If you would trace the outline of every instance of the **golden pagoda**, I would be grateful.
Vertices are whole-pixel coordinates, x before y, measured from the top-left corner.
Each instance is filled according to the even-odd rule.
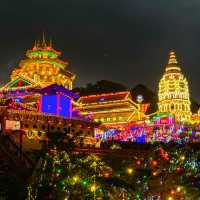
[[[169,55],[169,60],[167,65],[166,65],[164,74],[159,83],[158,100],[159,98],[158,106],[159,112],[169,112],[174,114],[176,121],[186,121],[190,119],[191,113],[190,105],[191,105],[189,93],[189,89],[187,80],[184,76],[181,70],[181,68],[178,64],[175,53],[174,51],[171,51]]]
[[[43,37],[42,41],[35,41],[34,47],[30,50],[29,49],[26,53],[27,58],[23,60],[19,63],[19,67],[13,70],[11,76],[11,81],[15,81],[18,77],[22,77],[35,83],[39,86],[41,87],[45,87],[49,85],[56,84],[63,86],[68,89],[72,89],[72,85],[74,78],[75,80],[75,75],[70,72],[66,69],[68,65],[68,62],[65,62],[58,58],[61,54],[61,52],[55,50],[52,46],[52,42],[47,42],[45,39],[44,34]]]

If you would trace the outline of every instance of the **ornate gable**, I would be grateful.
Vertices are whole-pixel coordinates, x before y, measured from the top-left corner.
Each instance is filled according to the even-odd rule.
[[[38,85],[32,80],[25,78],[21,76],[18,76],[17,78],[9,82],[1,88],[0,89],[1,90],[13,90],[29,87],[34,87]]]

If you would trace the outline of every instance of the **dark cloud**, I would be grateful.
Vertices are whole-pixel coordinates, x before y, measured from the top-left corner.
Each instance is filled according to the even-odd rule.
[[[199,23],[200,15],[200,4],[199,0],[164,0],[160,1],[154,0],[64,0],[37,0],[27,1],[23,0],[15,1],[8,0],[1,2],[0,13],[0,53],[1,57],[0,61],[1,69],[0,77],[1,81],[7,81],[11,70],[15,67],[28,48],[32,47],[33,41],[41,35],[42,31],[45,31],[49,37],[52,37],[55,47],[63,52],[63,58],[69,59],[71,63],[70,70],[74,71],[77,75],[76,85],[80,85],[102,79],[106,79],[121,82],[131,87],[138,83],[142,83],[147,85],[156,90],[159,79],[162,74],[164,66],[167,62],[168,50],[174,48],[177,53],[178,59],[183,66],[183,69],[190,82],[190,87],[192,91],[192,95],[200,101],[200,87],[198,83],[200,70],[199,66],[200,62],[200,27]]]

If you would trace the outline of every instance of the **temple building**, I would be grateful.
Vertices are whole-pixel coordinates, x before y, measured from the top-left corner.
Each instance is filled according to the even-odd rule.
[[[42,41],[37,41],[32,49],[28,50],[26,54],[27,58],[21,61],[18,67],[13,70],[11,74],[11,80],[0,88],[0,107],[1,119],[0,126],[2,131],[9,134],[14,140],[18,141],[20,135],[23,146],[26,149],[39,149],[42,147],[42,143],[47,140],[46,133],[49,132],[60,132],[67,133],[71,135],[78,135],[81,137],[85,136],[87,140],[86,144],[94,134],[94,128],[96,127],[96,123],[76,113],[73,108],[74,100],[79,97],[71,91],[73,82],[75,75],[67,70],[68,62],[65,62],[59,59],[61,53],[53,49],[51,42],[47,43],[44,37]]]
[[[79,110],[81,114],[86,116],[91,115],[95,122],[99,122],[103,124],[104,125],[112,127],[113,126],[128,125],[126,124],[132,121],[136,121],[138,118],[138,105],[132,100],[131,95],[129,91],[125,91],[123,92],[115,92],[111,93],[94,95],[84,96],[80,97],[78,101],[78,105],[77,109]]]
[[[164,74],[161,79],[159,83],[158,100],[158,106],[159,112],[168,112],[174,114],[176,122],[177,121],[182,121],[182,122],[186,121],[190,119],[191,113],[190,104],[191,106],[189,91],[188,82],[184,75],[183,74],[180,66],[177,61],[176,56],[174,51],[171,51],[169,55],[169,60],[167,65],[166,65]]]
[[[75,80],[75,75],[67,70],[68,62],[62,61],[59,57],[61,54],[61,52],[55,50],[52,46],[52,41],[48,42],[46,41],[44,35],[42,41],[36,41],[33,48],[29,50],[25,53],[27,58],[23,60],[19,63],[19,67],[15,68],[12,72],[11,77],[11,81],[13,85],[14,81],[16,85],[21,86],[23,87],[24,81],[22,80],[26,80],[26,82],[30,82],[36,86],[43,88],[48,86],[54,84],[60,85],[68,89],[72,89],[73,83],[74,78]],[[11,83],[10,82],[4,86],[1,90],[7,89],[10,85]]]

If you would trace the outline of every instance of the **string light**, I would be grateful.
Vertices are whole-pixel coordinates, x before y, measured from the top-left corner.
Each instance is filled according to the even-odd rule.
[[[133,175],[133,168],[128,168],[127,171],[127,173],[131,175],[132,173]]]

